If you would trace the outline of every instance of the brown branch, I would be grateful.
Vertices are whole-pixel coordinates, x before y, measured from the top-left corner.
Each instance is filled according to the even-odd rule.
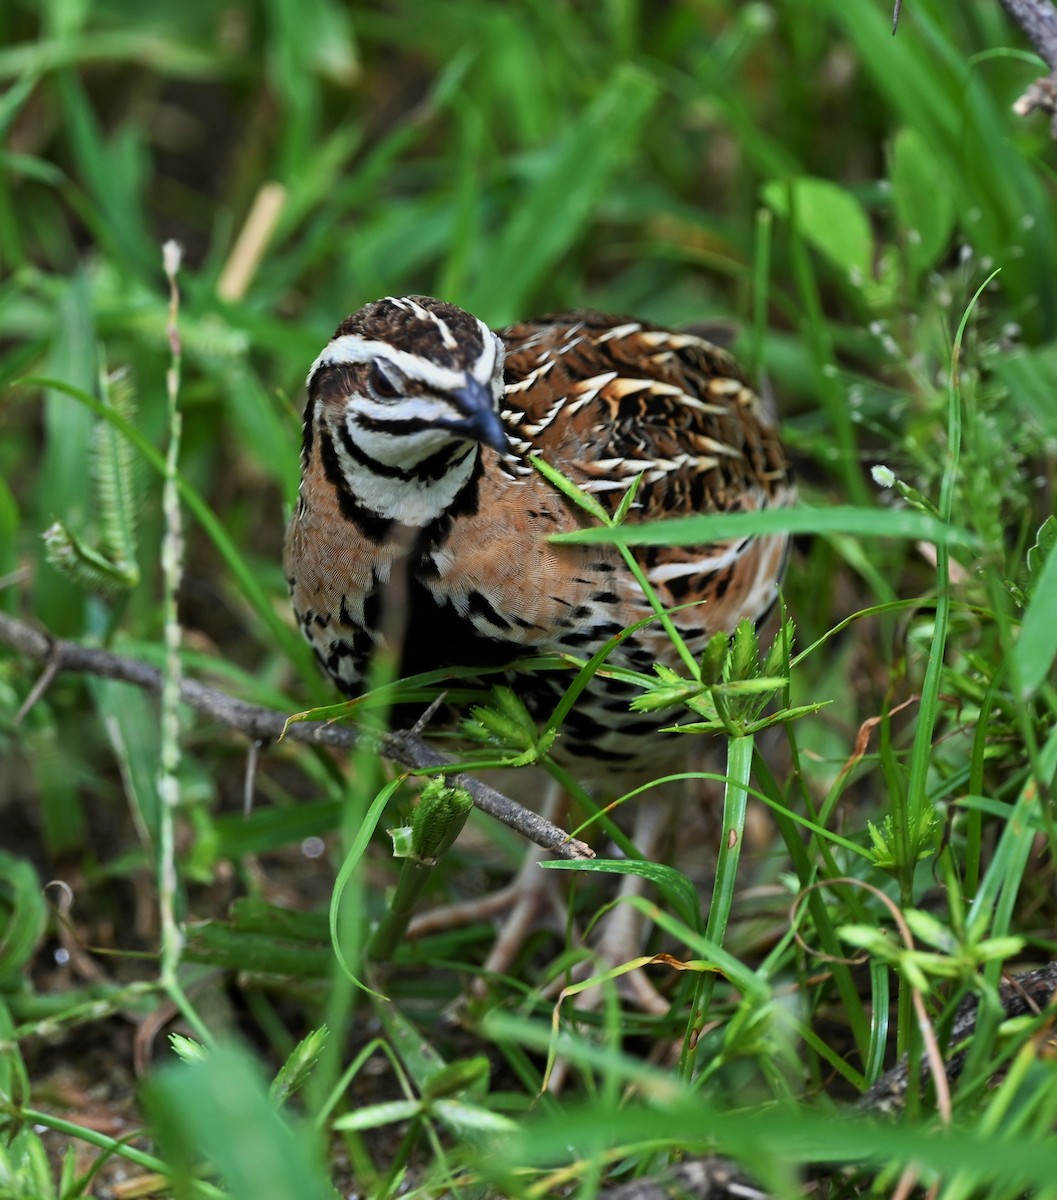
[[[1039,54],[1053,71],[1057,71],[1057,11],[1049,0],[999,0],[1002,5],[1010,16],[1029,38]]]
[[[0,644],[7,645],[27,657],[45,665],[45,682],[60,672],[90,674],[124,682],[156,694],[161,692],[163,677],[161,670],[147,663],[108,651],[53,637],[28,624],[0,612]],[[250,704],[191,679],[181,681],[181,700],[195,711],[258,742],[274,741],[285,733],[286,740],[352,750],[367,736],[354,728],[321,721],[287,724],[288,714]],[[594,853],[585,843],[570,837],[560,828],[471,776],[457,775],[453,780],[470,792],[477,807],[561,859],[593,859]],[[431,747],[414,732],[397,732],[373,736],[379,755],[399,765],[416,769],[445,767],[452,761]],[[43,689],[36,687],[31,694],[37,698]]]
[[[1049,0],[999,0],[1004,9],[1027,36],[1050,69],[1050,74],[1034,81],[1014,105],[1014,110],[1018,115],[1025,116],[1038,109],[1051,114],[1051,135],[1057,140],[1057,10]]]
[[[1002,6],[1012,19],[1027,36],[1039,54],[1050,68],[1051,73],[1034,81],[1012,107],[1018,116],[1026,116],[1038,109],[1051,114],[1051,136],[1057,140],[1057,10],[1049,0],[999,0]],[[896,0],[893,12],[893,35],[897,30],[903,0]]]

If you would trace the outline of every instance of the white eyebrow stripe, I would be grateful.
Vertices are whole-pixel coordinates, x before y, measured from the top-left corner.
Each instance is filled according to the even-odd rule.
[[[308,387],[317,370],[324,366],[364,364],[380,358],[392,364],[408,378],[444,391],[458,390],[465,385],[465,375],[461,372],[442,367],[418,355],[397,349],[388,343],[351,334],[346,334],[332,339],[312,364],[306,382]]]
[[[470,375],[479,382],[486,384],[490,382],[495,369],[498,344],[496,337],[485,323],[475,317],[481,334],[482,342],[482,350],[470,369]]]

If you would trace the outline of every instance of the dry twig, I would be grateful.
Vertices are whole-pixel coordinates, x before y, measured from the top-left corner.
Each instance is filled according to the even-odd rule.
[[[0,612],[0,642],[44,665],[48,680],[60,672],[91,674],[124,682],[159,695],[162,690],[162,672],[150,664],[105,650],[53,637],[28,624]],[[245,702],[186,677],[181,682],[180,699],[195,711],[260,743],[277,740],[284,732],[287,740],[347,749],[357,746],[365,735],[351,727],[321,721],[293,723],[287,727],[288,714]],[[473,777],[460,775],[453,780],[470,792],[476,806],[561,859],[588,859],[595,855],[585,843],[568,836],[563,830]],[[397,731],[376,737],[378,754],[399,765],[414,769],[442,768],[452,762],[414,733]]]
[[[1057,9],[1047,0],[1001,0],[1002,5],[1031,41],[1036,50],[1050,69],[1050,74],[1034,81],[1014,105],[1014,110],[1018,115],[1025,116],[1038,109],[1051,114],[1051,136],[1057,139]]]
[[[1050,70],[1050,74],[1035,80],[1013,106],[1015,114],[1025,116],[1038,109],[1051,114],[1051,136],[1057,140],[1057,10],[1049,0],[1000,0],[1002,6],[1013,20],[1027,36]],[[902,8],[902,0],[896,0],[893,11],[893,35],[897,30]]]

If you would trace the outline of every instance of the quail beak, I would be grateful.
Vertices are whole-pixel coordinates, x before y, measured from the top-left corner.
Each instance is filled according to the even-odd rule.
[[[463,388],[451,394],[463,418],[442,423],[444,427],[464,438],[482,443],[504,455],[509,449],[509,440],[499,415],[495,409],[495,402],[490,387],[470,378]]]

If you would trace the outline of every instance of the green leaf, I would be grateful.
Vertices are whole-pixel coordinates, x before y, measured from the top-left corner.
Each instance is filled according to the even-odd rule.
[[[490,1072],[489,1060],[484,1054],[458,1060],[442,1068],[431,1075],[422,1088],[423,1097],[428,1100],[435,1100],[453,1096],[470,1089],[482,1090],[487,1088]]]
[[[325,979],[332,973],[333,956],[326,948],[281,940],[274,932],[245,932],[218,921],[205,921],[189,926],[184,956],[186,960],[203,963],[216,967],[265,974],[285,975],[298,980]]]
[[[0,1194],[6,1200],[58,1200],[46,1149],[36,1130],[27,1126],[19,1128],[0,1143]]]
[[[696,931],[700,930],[700,895],[689,879],[674,867],[643,860],[625,859],[595,859],[591,860],[544,860],[539,865],[543,868],[551,870],[566,870],[589,871],[626,875],[637,875],[653,883],[664,896],[682,921]]]
[[[434,1115],[455,1133],[471,1144],[483,1144],[482,1134],[511,1131],[506,1123],[500,1128],[493,1123],[491,1114],[478,1107],[450,1099],[455,1091],[465,1091],[477,1098],[485,1097],[490,1067],[486,1056],[475,1056],[448,1064],[426,1035],[395,1005],[375,1001],[373,1007],[389,1041],[398,1054],[414,1085],[424,1098],[414,1102],[416,1112]]]
[[[218,1171],[232,1200],[259,1200],[263,1197],[297,1197],[301,1200],[334,1200],[312,1140],[287,1124],[275,1109],[256,1063],[244,1052],[230,1045],[217,1047],[202,1062],[176,1064],[160,1071],[148,1087],[146,1099],[153,1116],[154,1133],[173,1169],[177,1196],[187,1196],[204,1160]]]
[[[766,681],[752,678],[759,673],[759,654],[758,639],[754,622],[744,618],[738,624],[731,641],[730,652],[727,659],[727,685],[731,690],[740,687],[758,691],[771,690],[782,681]]]
[[[701,656],[701,683],[711,686],[720,682],[727,657],[730,639],[726,633],[719,631],[712,635]]]
[[[438,1100],[431,1106],[431,1110],[451,1127],[465,1136],[472,1132],[496,1134],[509,1134],[515,1132],[519,1127],[516,1122],[498,1113],[459,1101],[447,1100]]]
[[[205,1046],[191,1038],[172,1032],[169,1036],[170,1046],[179,1059],[186,1063],[195,1063],[204,1061],[208,1056],[209,1052]]]
[[[38,75],[36,71],[28,71],[0,96],[0,137],[5,137],[22,107],[28,99],[38,82]]]
[[[139,515],[139,498],[135,480],[133,447],[112,425],[101,420],[97,425],[91,448],[90,467],[98,516],[100,552],[123,573],[131,588],[139,581],[139,570],[136,561],[136,528]],[[131,423],[135,416],[135,396],[128,371],[119,370],[111,373],[101,373],[100,386],[101,401]]]
[[[14,496],[4,479],[0,476],[0,576],[4,576],[13,571],[16,560],[16,543],[15,536],[19,521],[19,508]]]
[[[236,860],[247,854],[256,854],[326,833],[337,827],[341,816],[342,806],[340,801],[323,801],[310,803],[258,808],[248,816],[241,812],[222,814],[213,818],[212,831],[215,841],[210,850],[214,857]]]
[[[993,369],[1023,411],[1031,417],[1045,437],[1057,438],[1057,407],[1054,403],[1054,397],[1057,392],[1057,344],[1051,342],[1035,349],[996,355],[993,361]]]
[[[552,726],[539,730],[534,719],[523,702],[512,689],[504,686],[496,686],[490,693],[491,705],[475,705],[471,710],[471,716],[462,722],[462,732],[474,740],[497,746],[504,752],[519,752],[504,758],[504,764],[511,767],[525,766],[537,762],[549,752],[557,732]]]
[[[828,180],[802,176],[790,182],[774,179],[763,186],[762,192],[765,202],[779,215],[789,219],[791,191],[798,233],[859,286],[872,277],[874,241],[869,219],[859,202],[845,189]]]
[[[417,1100],[395,1100],[363,1106],[332,1121],[332,1128],[337,1131],[362,1131],[374,1129],[393,1123],[409,1120],[421,1112],[421,1102]]]
[[[29,863],[6,852],[0,851],[0,981],[7,980],[14,981],[27,966],[43,933],[46,921],[46,910],[40,884],[35,871]]]
[[[905,231],[907,257],[916,274],[928,269],[946,249],[954,229],[955,211],[952,191],[947,184],[942,165],[931,151],[924,137],[914,128],[904,128],[896,136],[891,146],[889,172],[892,185],[893,206],[899,223]]]
[[[918,909],[903,909],[904,919],[915,937],[937,949],[949,953],[955,953],[956,943],[949,926],[931,914]]]
[[[942,544],[974,546],[977,539],[969,531],[948,525],[928,514],[904,510],[846,506],[818,508],[799,505],[793,508],[769,509],[753,512],[704,514],[693,517],[621,526],[617,528],[593,528],[552,535],[550,540],[557,543],[685,546],[750,536],[778,533],[830,535],[849,534],[867,538],[884,537],[926,541]]]
[[[290,1053],[272,1082],[269,1091],[269,1098],[277,1106],[284,1104],[303,1087],[320,1057],[330,1033],[325,1025],[309,1032]]]
[[[413,853],[413,830],[410,824],[392,828],[387,831],[393,844],[393,858],[407,858]]]
[[[1013,652],[1021,699],[1028,699],[1039,687],[1046,677],[1057,654],[1057,554],[1050,551],[1036,578],[1031,598],[1025,611],[1020,633]]]
[[[1043,569],[1057,542],[1057,516],[1050,515],[1043,523],[1038,530],[1034,544],[1029,549],[1026,556],[1027,572],[1026,591],[1029,597],[1035,594]]]
[[[127,561],[116,562],[90,545],[60,521],[56,521],[42,534],[48,563],[65,574],[84,589],[106,595],[120,589],[134,587],[139,581],[139,572],[135,564]]]
[[[329,911],[329,926],[332,946],[340,968],[349,980],[372,996],[381,997],[356,977],[347,956],[339,928],[342,895],[363,856],[388,801],[404,780],[402,776],[397,776],[383,787],[372,802],[347,854],[336,878]],[[358,931],[350,931],[350,936],[358,951],[360,947]]]
[[[529,460],[531,465],[553,486],[575,504],[606,526],[619,523],[612,519],[595,496],[579,487],[545,460],[540,454],[533,454]]]
[[[266,467],[280,487],[285,501],[291,505],[296,501],[299,477],[298,458],[298,443],[292,426],[280,413],[274,397],[266,392],[253,372],[247,369],[241,358],[227,368],[223,385],[225,403],[231,416],[233,429],[238,431],[245,453],[252,453],[253,459]]]

